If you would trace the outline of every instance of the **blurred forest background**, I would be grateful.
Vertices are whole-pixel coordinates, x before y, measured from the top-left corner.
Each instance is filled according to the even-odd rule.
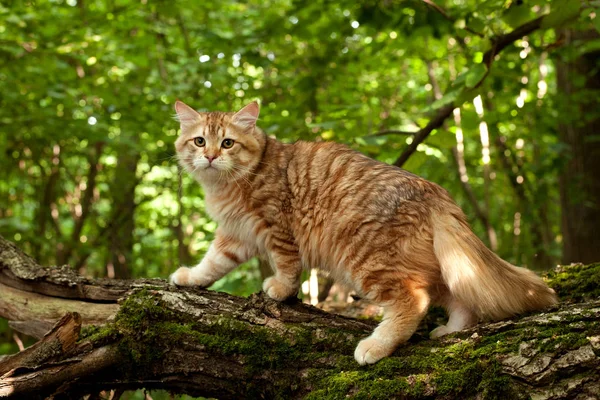
[[[328,1],[324,0],[206,1],[182,0],[63,0],[39,1],[3,0],[0,6],[0,233],[45,265],[67,264],[92,277],[166,277],[179,266],[199,262],[217,227],[205,214],[201,187],[180,171],[173,157],[178,124],[173,117],[176,98],[202,110],[234,111],[255,98],[262,103],[260,127],[283,141],[308,140],[343,142],[381,161],[398,165],[445,187],[465,210],[477,234],[502,257],[516,264],[543,271],[559,263],[600,260],[600,149],[599,108],[600,28],[599,1],[559,0],[412,0]],[[260,290],[261,272],[255,259],[212,286],[216,289],[244,295]],[[399,158],[430,120],[446,116],[406,160]],[[0,320],[0,353],[15,351],[18,338]]]

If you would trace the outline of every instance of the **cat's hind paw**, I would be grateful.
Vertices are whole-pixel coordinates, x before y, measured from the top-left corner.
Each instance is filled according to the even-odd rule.
[[[354,356],[356,360],[360,365],[373,364],[385,357],[391,355],[396,348],[393,346],[387,345],[377,338],[372,337],[368,337],[360,341],[354,353]]]
[[[455,332],[455,330],[453,330],[446,325],[441,325],[434,329],[430,332],[429,337],[432,339],[438,338],[445,335]]]
[[[286,284],[282,283],[280,280],[273,276],[266,279],[263,283],[263,290],[269,297],[278,301],[282,301],[290,297],[294,296],[297,292],[297,288],[293,286]]]

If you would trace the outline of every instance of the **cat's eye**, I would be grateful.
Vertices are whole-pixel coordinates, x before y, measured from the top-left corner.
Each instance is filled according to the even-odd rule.
[[[230,139],[224,139],[221,144],[222,147],[226,149],[232,148],[235,142],[234,140]]]
[[[201,137],[198,137],[194,138],[194,143],[197,147],[201,147],[205,146],[205,139]]]

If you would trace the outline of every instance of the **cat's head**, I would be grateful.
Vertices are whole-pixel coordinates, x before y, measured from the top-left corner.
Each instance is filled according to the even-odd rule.
[[[226,183],[231,180],[235,180],[249,173],[260,162],[264,141],[262,132],[255,126],[259,113],[259,105],[255,102],[250,103],[237,112],[198,112],[181,101],[177,101],[174,106],[181,125],[181,133],[175,144],[180,164],[199,181],[204,184]]]

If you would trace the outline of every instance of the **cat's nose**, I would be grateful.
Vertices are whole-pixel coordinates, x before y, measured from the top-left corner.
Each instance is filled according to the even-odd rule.
[[[214,156],[204,156],[208,159],[209,163],[210,165],[214,159],[218,157]]]

